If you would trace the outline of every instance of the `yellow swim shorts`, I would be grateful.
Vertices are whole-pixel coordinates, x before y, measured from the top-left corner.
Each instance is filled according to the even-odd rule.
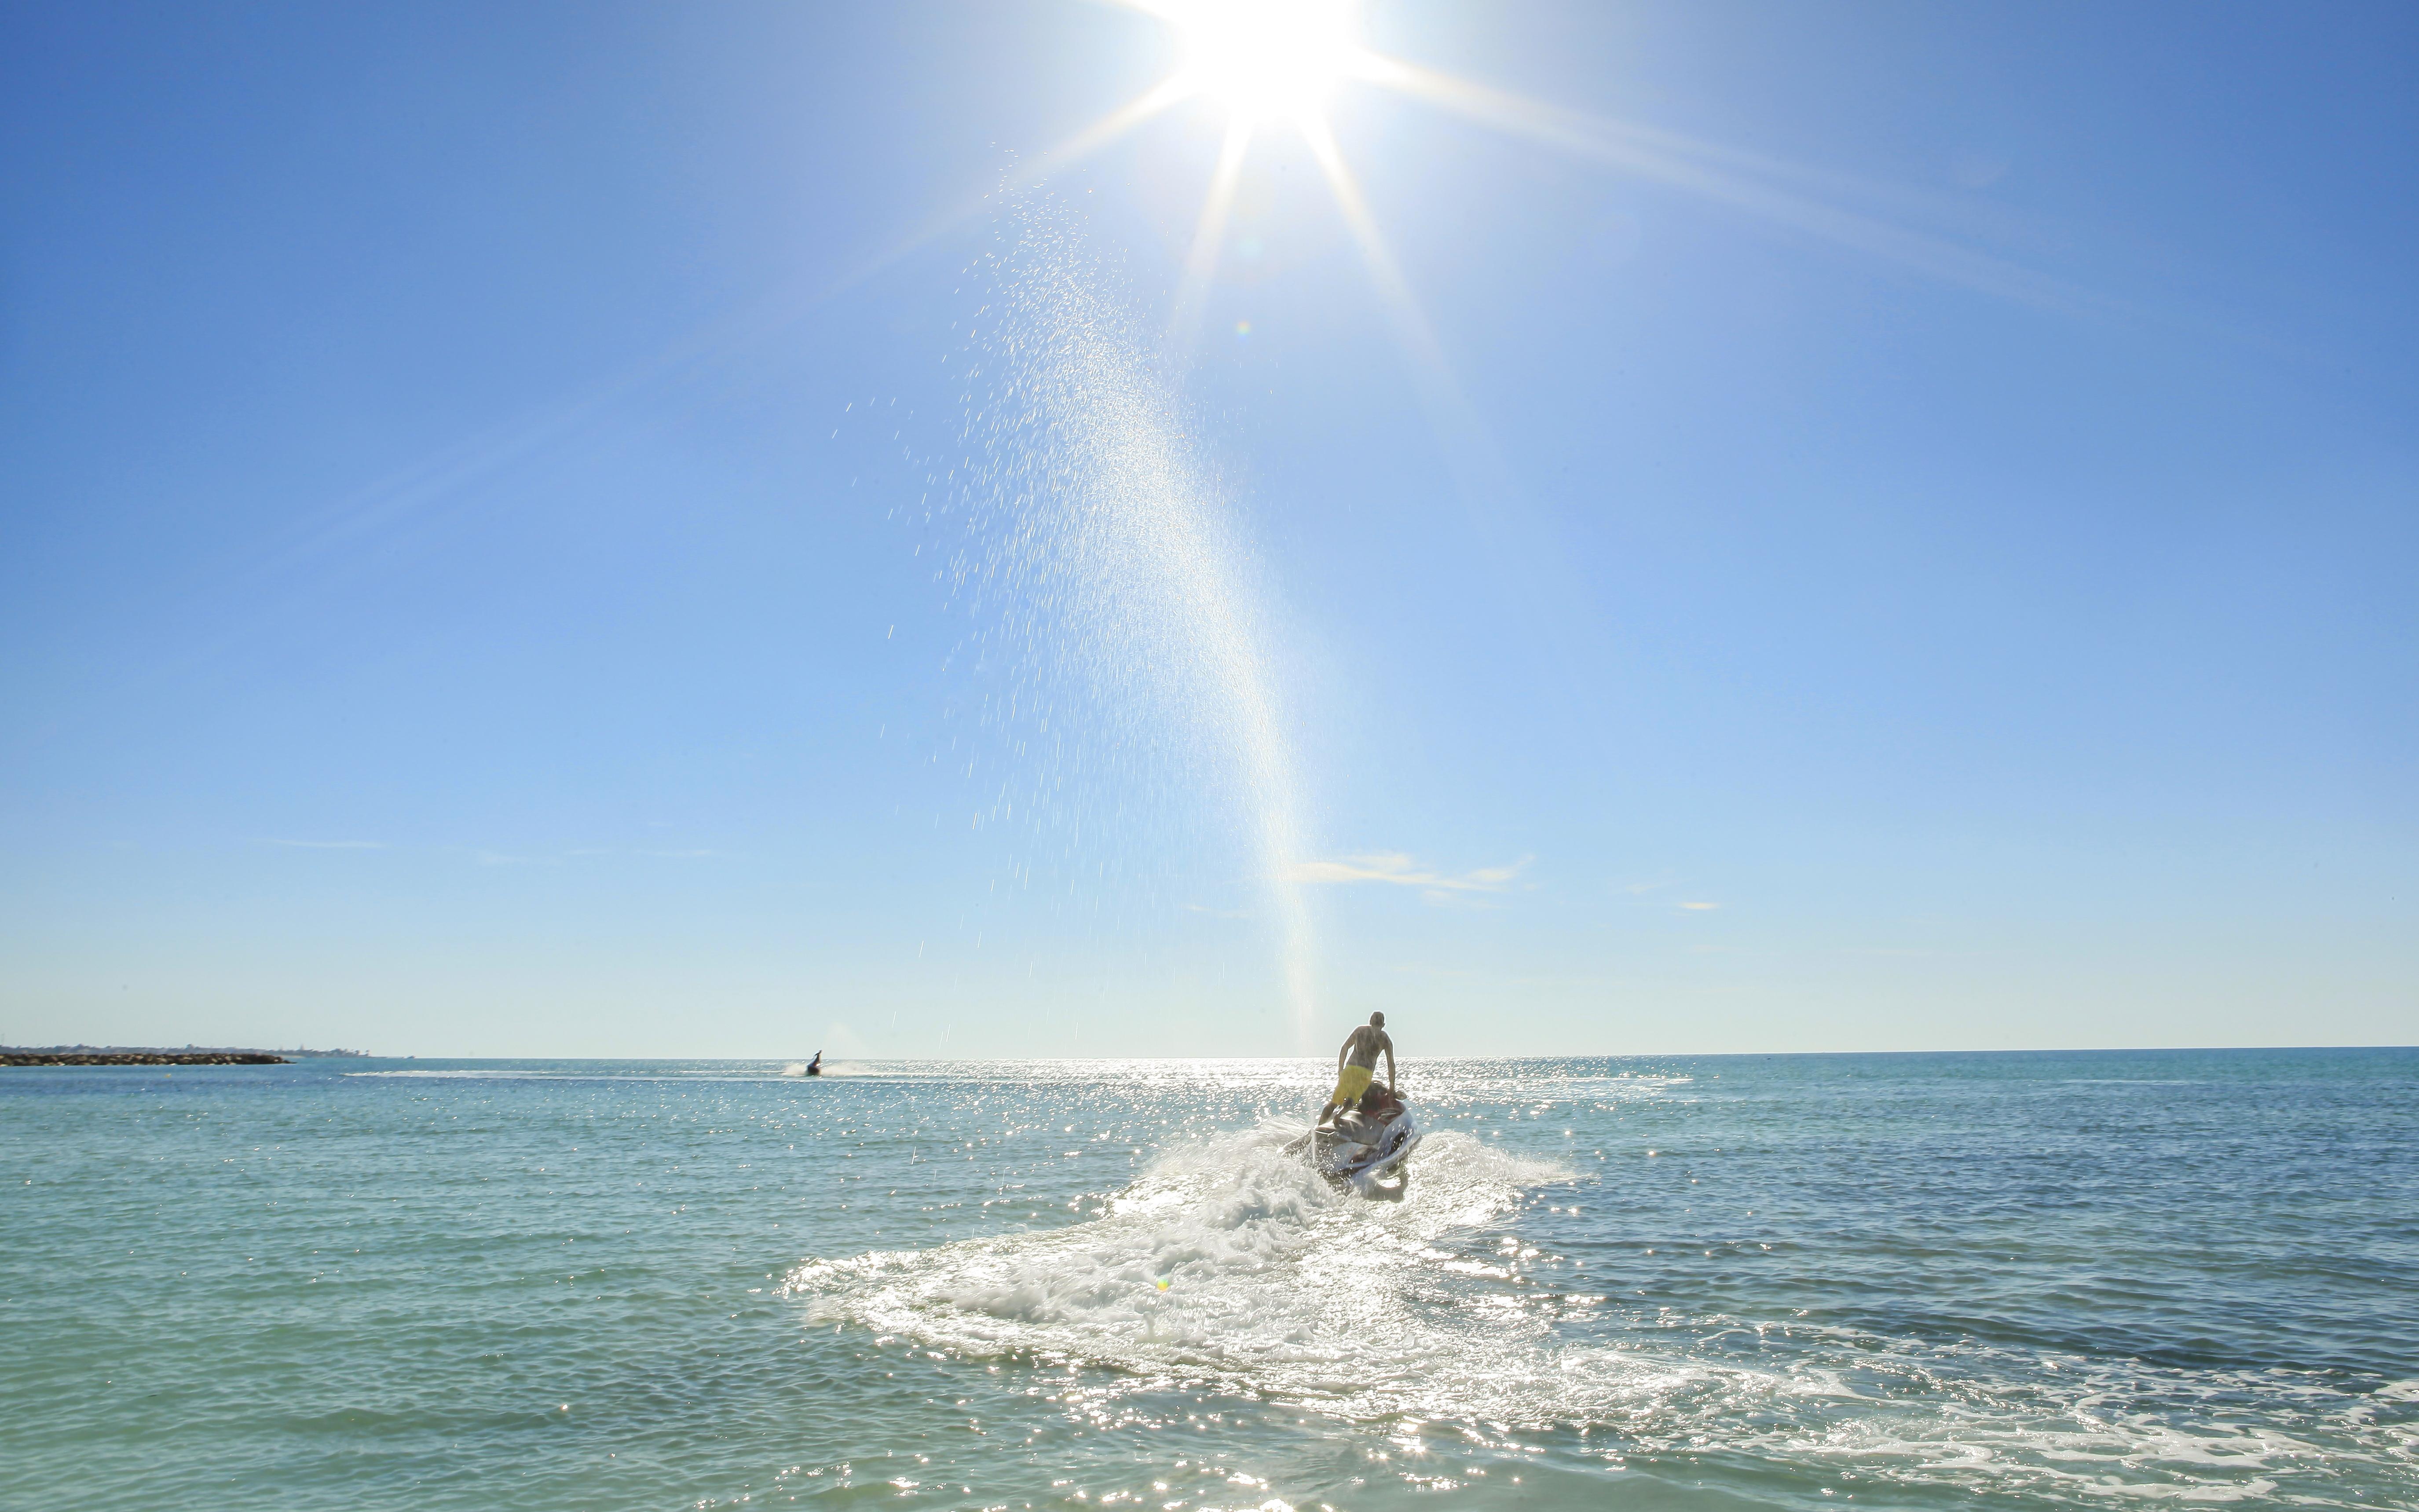
[[[1373,1067],[1347,1065],[1342,1071],[1331,1100],[1337,1107],[1347,1106],[1358,1101],[1369,1087],[1373,1078]]]

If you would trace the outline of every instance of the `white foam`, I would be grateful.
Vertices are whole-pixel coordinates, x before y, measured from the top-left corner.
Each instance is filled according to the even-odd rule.
[[[346,1077],[455,1080],[526,1081],[593,1083],[698,1081],[760,1083],[779,1079],[781,1073],[717,1069],[702,1070],[670,1069],[631,1072],[554,1072],[516,1068],[455,1068],[391,1070],[342,1072]]]
[[[1432,1134],[1410,1164],[1410,1195],[1397,1207],[1338,1194],[1281,1148],[1301,1126],[1276,1122],[1168,1151],[1128,1187],[1095,1199],[1096,1216],[1064,1227],[799,1264],[783,1287],[815,1319],[851,1323],[961,1356],[1110,1367],[1119,1379],[1086,1388],[1085,1399],[1192,1384],[1348,1419],[1439,1423],[1473,1443],[1550,1427],[1601,1429],[1626,1452],[1691,1452],[1703,1445],[1903,1484],[1998,1491],[2034,1487],[2065,1497],[2259,1501],[2319,1455],[2315,1443],[2273,1422],[2245,1422],[2223,1403],[2291,1395],[2290,1382],[2159,1371],[2133,1361],[2044,1371],[2037,1358],[1964,1345],[1936,1347],[1850,1330],[1640,1311],[1626,1319],[1612,1299],[1584,1293],[1490,1233],[1539,1185],[1572,1179],[1563,1168],[1515,1157],[1456,1130]],[[1788,1326],[1790,1349],[1745,1363],[1714,1336]],[[2119,1404],[2155,1396],[2174,1406],[2198,1396],[2210,1411],[2135,1412]],[[2412,1383],[2397,1382],[2378,1395],[2400,1400]]]
[[[1148,1378],[1217,1379],[1313,1398],[1351,1399],[1407,1387],[1468,1354],[1464,1329],[1437,1326],[1420,1293],[1451,1276],[1430,1240],[1505,1214],[1530,1186],[1567,1178],[1560,1168],[1496,1151],[1456,1131],[1431,1135],[1412,1163],[1409,1195],[1400,1204],[1369,1202],[1336,1190],[1281,1148],[1300,1126],[1274,1122],[1166,1154],[1126,1189],[1102,1198],[1097,1217],[1059,1229],[989,1236],[933,1248],[805,1262],[789,1274],[784,1290],[809,1302],[810,1318],[844,1320],[973,1356],[1016,1355],[1122,1368]]]

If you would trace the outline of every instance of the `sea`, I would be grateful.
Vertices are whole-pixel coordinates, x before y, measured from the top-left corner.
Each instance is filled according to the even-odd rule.
[[[312,1060],[276,1067],[0,1070],[0,1504],[11,1508],[696,1509],[769,1506],[1229,1509],[2261,1505],[2419,1508],[2419,1050],[2392,1049],[1407,1060],[1400,1084],[1426,1131],[1399,1204],[1337,1192],[1283,1149],[1320,1102],[1327,1068],[1309,1060],[871,1061],[809,1079],[794,1061]]]

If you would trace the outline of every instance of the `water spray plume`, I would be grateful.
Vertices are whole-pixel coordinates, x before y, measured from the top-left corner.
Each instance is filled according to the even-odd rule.
[[[1166,810],[1218,803],[1238,819],[1274,930],[1292,1039],[1306,1046],[1313,1020],[1315,969],[1309,916],[1293,872],[1303,855],[1299,792],[1253,563],[1147,337],[1114,293],[1111,274],[1083,253],[1072,225],[1050,201],[1036,198],[1012,210],[987,272],[989,301],[976,328],[963,455],[954,486],[967,535],[949,568],[953,590],[978,624],[977,656],[1006,683],[989,701],[1011,748],[1026,751],[1027,818],[1040,825],[1051,805],[1081,815],[1086,784],[1151,788]]]

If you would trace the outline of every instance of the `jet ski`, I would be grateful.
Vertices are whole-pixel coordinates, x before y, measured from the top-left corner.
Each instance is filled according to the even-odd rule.
[[[1357,1106],[1343,1111],[1287,1147],[1289,1152],[1303,1154],[1311,1165],[1340,1190],[1348,1189],[1364,1197],[1379,1200],[1401,1200],[1408,1191],[1407,1161],[1423,1137],[1406,1105],[1381,1087],[1373,1087]]]

